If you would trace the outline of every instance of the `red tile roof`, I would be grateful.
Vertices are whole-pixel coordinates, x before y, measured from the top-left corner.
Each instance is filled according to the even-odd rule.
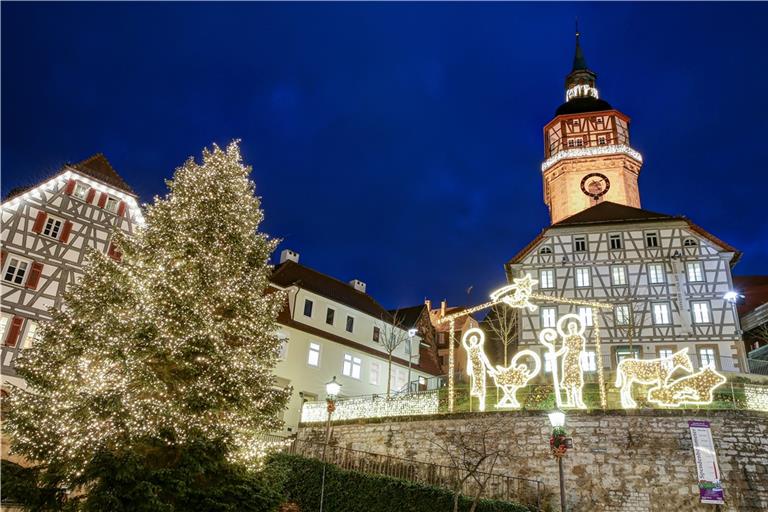
[[[739,316],[743,316],[752,311],[756,308],[764,304],[768,303],[768,276],[733,276],[733,280],[734,288],[745,296],[745,302],[737,306]]]

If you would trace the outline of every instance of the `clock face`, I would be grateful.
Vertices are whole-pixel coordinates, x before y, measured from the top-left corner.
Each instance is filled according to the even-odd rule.
[[[589,196],[593,199],[597,200],[598,199],[607,193],[610,187],[610,182],[605,175],[598,173],[592,173],[585,175],[581,182],[581,189],[584,194]]]

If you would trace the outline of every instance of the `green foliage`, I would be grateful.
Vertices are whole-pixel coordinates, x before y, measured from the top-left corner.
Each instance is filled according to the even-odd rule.
[[[2,477],[2,498],[4,504],[17,504],[31,511],[42,511],[63,510],[66,497],[64,489],[58,486],[56,482],[43,480],[44,473],[34,467],[24,467],[4,459],[0,463],[0,473]]]
[[[324,510],[336,512],[445,512],[453,509],[453,493],[449,490],[415,483],[388,477],[343,470],[329,464],[326,468],[324,504]],[[282,454],[271,456],[264,471],[265,477],[273,481],[282,481],[282,493],[289,501],[296,502],[303,511],[313,511],[319,508],[323,463],[317,460]],[[492,500],[480,500],[476,512],[524,512],[530,509],[518,504]],[[459,510],[465,512],[470,509],[471,500],[462,497],[459,504]]]

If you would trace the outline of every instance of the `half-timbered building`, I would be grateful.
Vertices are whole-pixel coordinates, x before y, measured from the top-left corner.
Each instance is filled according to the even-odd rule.
[[[32,187],[11,190],[2,203],[2,244],[0,336],[1,346],[2,386],[24,386],[23,381],[14,372],[14,362],[19,352],[33,343],[39,322],[50,318],[49,309],[61,307],[64,292],[68,286],[76,282],[81,274],[87,249],[95,249],[117,259],[121,256],[110,241],[116,229],[131,234],[136,225],[143,222],[136,194],[112,167],[104,155],[98,154],[77,164],[65,164],[60,171],[47,180]]]
[[[552,326],[565,313],[579,313],[590,330],[597,319],[604,344],[601,361],[593,346],[588,348],[581,364],[586,371],[596,371],[597,365],[612,369],[624,357],[654,358],[667,356],[684,347],[699,366],[711,365],[726,371],[745,371],[746,365],[738,318],[734,304],[723,296],[733,288],[731,268],[739,259],[740,252],[684,217],[661,214],[641,209],[638,178],[643,158],[630,146],[629,118],[599,97],[595,73],[587,68],[577,33],[576,50],[572,71],[566,79],[566,102],[558,108],[554,119],[545,126],[545,159],[541,167],[545,202],[549,207],[552,224],[505,265],[509,280],[527,274],[538,280],[537,292],[557,297],[612,304],[613,310],[593,310],[589,306],[544,304],[535,311],[520,310],[518,319],[520,348],[535,348],[539,331]]]

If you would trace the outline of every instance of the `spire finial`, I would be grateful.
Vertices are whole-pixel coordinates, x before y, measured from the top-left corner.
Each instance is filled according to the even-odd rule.
[[[576,39],[575,52],[572,71],[581,70],[587,69],[586,61],[584,57],[583,52],[580,46],[580,34],[578,24],[578,17],[576,17],[575,22],[575,31]]]

